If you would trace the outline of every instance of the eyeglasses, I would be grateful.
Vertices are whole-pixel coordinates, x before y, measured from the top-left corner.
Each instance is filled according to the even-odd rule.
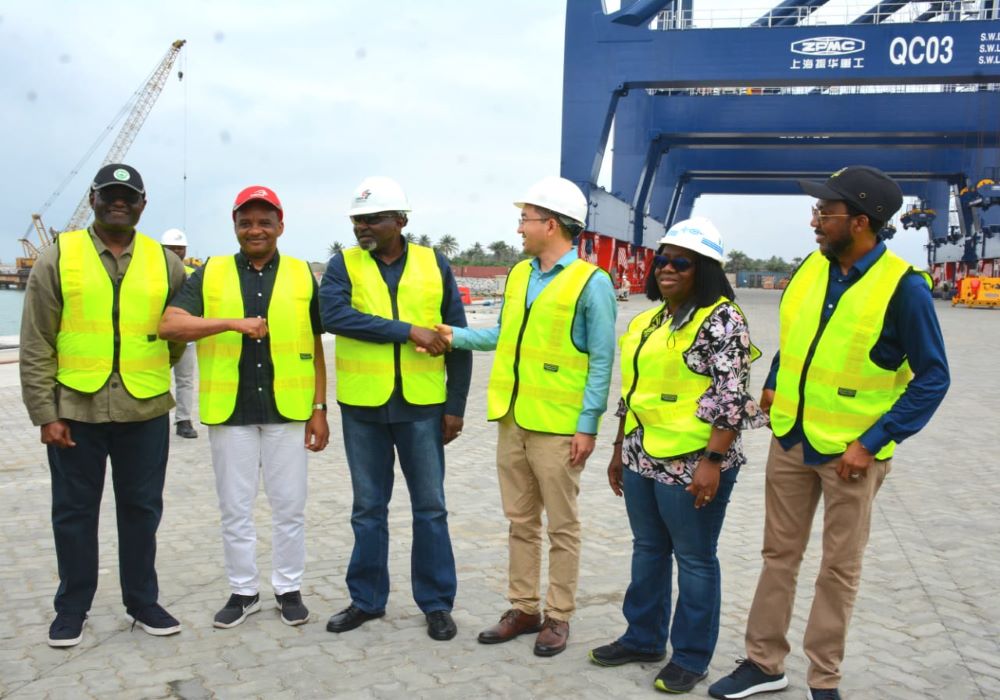
[[[659,254],[654,256],[653,262],[655,269],[659,269],[667,265],[671,265],[676,272],[681,273],[685,272],[694,266],[694,261],[684,256],[672,256]]]
[[[818,207],[814,206],[811,209],[812,217],[818,220],[821,225],[825,219],[848,217],[853,217],[854,215],[848,213],[836,214],[829,214],[823,213]]]
[[[541,217],[531,218],[522,216],[518,220],[518,227],[523,226],[525,223],[535,221],[545,221],[550,219],[554,217]]]
[[[96,190],[96,194],[108,205],[120,200],[129,205],[134,205],[139,202],[142,196],[139,192],[127,187],[110,187],[102,189]]]
[[[377,213],[361,215],[354,215],[350,217],[353,224],[361,224],[371,226],[376,225],[387,219],[395,218],[397,215],[394,213]]]

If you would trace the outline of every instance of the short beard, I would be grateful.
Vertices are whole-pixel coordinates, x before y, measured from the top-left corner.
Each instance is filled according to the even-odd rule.
[[[373,238],[367,237],[363,241],[359,241],[359,247],[368,252],[374,251],[377,247],[377,242]]]

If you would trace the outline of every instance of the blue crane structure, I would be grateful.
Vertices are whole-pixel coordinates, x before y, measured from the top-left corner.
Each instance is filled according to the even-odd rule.
[[[928,266],[950,261],[971,265],[980,260],[1000,258],[1000,205],[1000,169],[1000,0],[925,2],[883,0],[837,24],[812,22],[828,0],[786,0],[747,25],[721,28],[701,28],[695,0],[623,0],[621,11],[607,14],[602,0],[570,0],[567,4],[562,129],[561,174],[581,186],[589,200],[588,230],[649,248],[673,222],[689,217],[701,194],[799,194],[798,178],[824,179],[845,164],[867,164],[881,168],[899,181],[905,193],[920,202],[902,217],[903,226],[928,228]],[[610,191],[596,185],[613,131]]]

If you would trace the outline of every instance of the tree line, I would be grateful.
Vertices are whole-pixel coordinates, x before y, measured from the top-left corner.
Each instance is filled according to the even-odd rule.
[[[435,249],[447,258],[454,265],[493,266],[510,267],[525,257],[518,248],[501,240],[496,241],[485,246],[478,242],[462,250],[456,238],[450,235],[442,235],[435,244],[427,234],[418,235],[408,232],[404,234],[409,242]],[[783,272],[791,272],[801,264],[803,258],[795,257],[789,262],[778,256],[772,256],[766,259],[753,258],[739,250],[733,250],[728,255],[724,267],[727,272],[752,271]],[[327,254],[331,257],[341,252],[345,246],[336,240],[328,248]]]
[[[441,253],[454,265],[493,266],[499,266],[510,267],[524,257],[519,249],[503,241],[496,241],[484,247],[481,243],[477,242],[462,250],[456,238],[447,234],[441,236],[436,243],[426,234],[418,235],[408,232],[404,234],[408,242],[432,248]],[[341,252],[345,246],[338,241],[334,241],[328,248],[327,254],[331,257]]]

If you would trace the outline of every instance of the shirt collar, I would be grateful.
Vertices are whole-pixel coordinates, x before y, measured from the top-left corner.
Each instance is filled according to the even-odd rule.
[[[852,277],[859,278],[867,272],[887,250],[885,243],[880,240],[875,247],[855,262],[846,275]],[[831,275],[834,271],[839,275],[840,269],[835,259],[829,258],[831,265]]]
[[[249,259],[242,251],[238,251],[235,256],[236,263],[238,269],[248,269],[253,266]],[[274,255],[268,263],[264,266],[263,270],[267,270],[271,269],[277,265],[280,255],[279,251],[276,250]]]
[[[559,270],[568,266],[573,262],[578,259],[579,255],[576,247],[573,247],[562,256],[556,262],[550,270],[541,274],[546,274]],[[539,259],[536,257],[531,260],[531,265],[536,271],[541,272]]]

